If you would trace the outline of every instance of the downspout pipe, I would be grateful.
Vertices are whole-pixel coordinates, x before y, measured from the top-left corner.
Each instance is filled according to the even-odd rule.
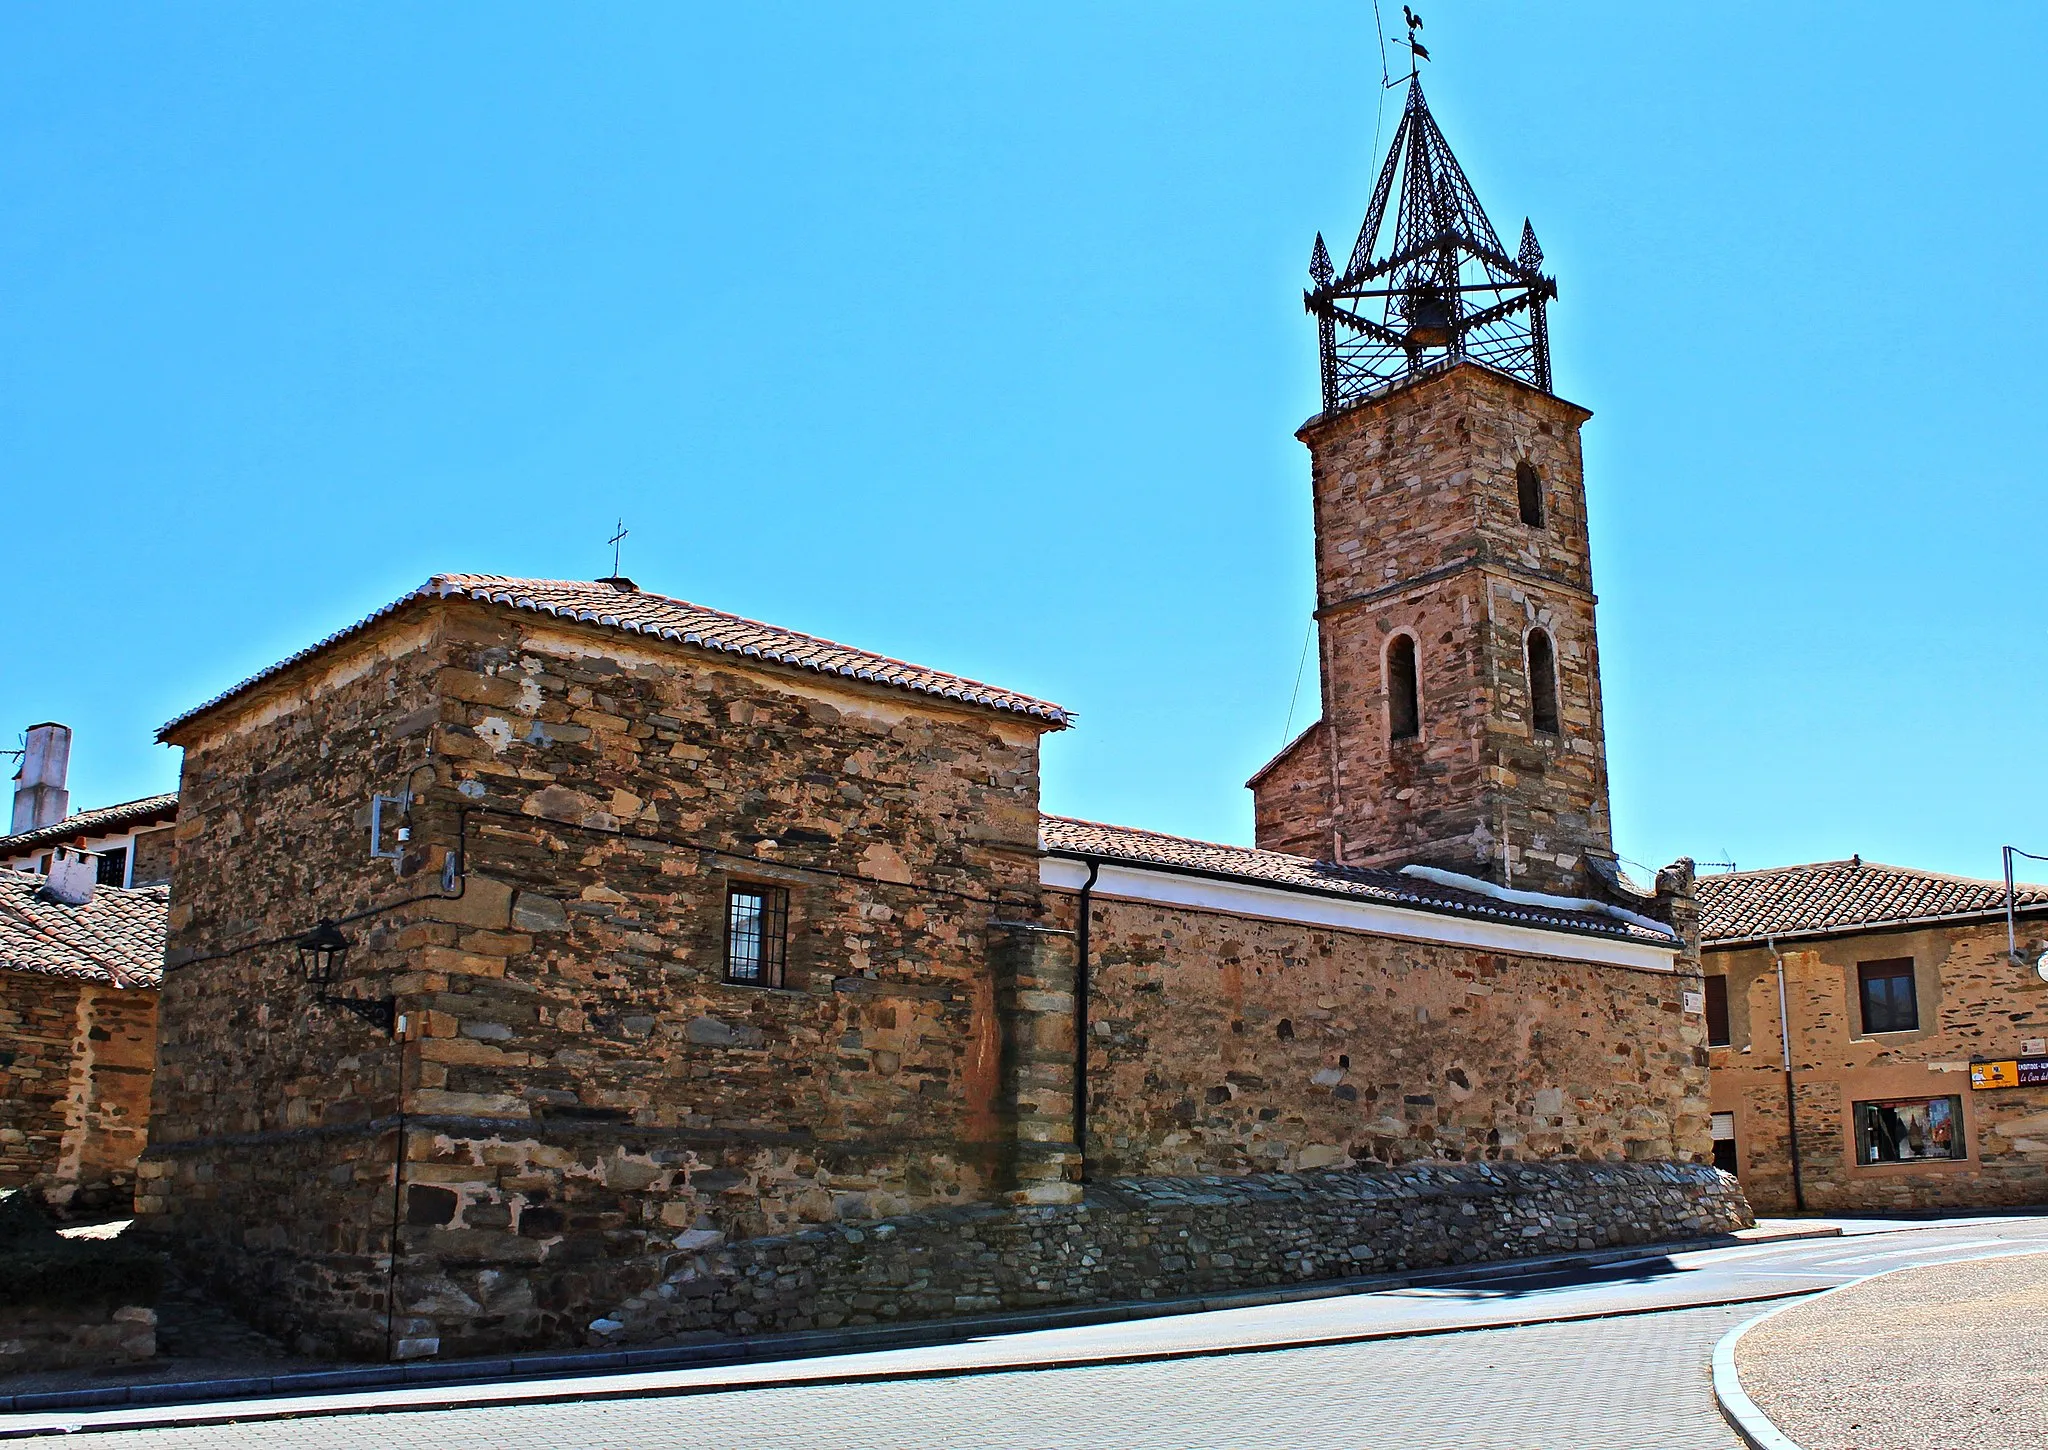
[[[1804,1212],[1806,1208],[1804,1196],[1796,1116],[1796,1102],[1790,1042],[1790,1030],[1786,980],[1783,959],[1777,950],[1774,937],[1767,936],[1766,941],[1775,965],[1780,1010],[1782,1063],[1788,1119],[1788,1148],[1796,1212]]]
[[[1101,861],[1087,857],[1088,874],[1079,891],[1076,939],[1077,948],[1073,990],[1075,1033],[1076,1037],[1073,1090],[1073,1137],[1078,1160],[1080,1180],[1085,1183],[1089,1178],[1087,1154],[1088,1113],[1088,1037],[1089,1023],[1092,893],[1098,879]]]

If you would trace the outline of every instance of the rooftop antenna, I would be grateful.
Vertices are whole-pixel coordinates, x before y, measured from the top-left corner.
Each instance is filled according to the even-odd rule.
[[[609,585],[620,592],[635,592],[638,586],[620,572],[620,559],[622,542],[630,533],[620,517],[617,524],[615,533],[606,541],[614,547],[614,569],[613,574],[595,582]]]

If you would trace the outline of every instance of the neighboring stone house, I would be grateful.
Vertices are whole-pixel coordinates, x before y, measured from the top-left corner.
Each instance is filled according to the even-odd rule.
[[[26,733],[23,763],[16,776],[11,834],[0,838],[0,870],[48,874],[56,847],[71,846],[95,853],[100,884],[131,888],[169,884],[177,795],[159,795],[71,814],[66,783],[72,735],[68,727],[48,722],[32,726]]]
[[[0,1187],[39,1185],[54,1204],[79,1212],[127,1206],[132,1194],[136,1162],[146,1138],[167,899],[164,887],[133,890],[96,885],[96,863],[89,854],[65,851],[68,861],[53,863],[71,875],[73,901],[59,898],[45,877],[0,871]]]
[[[1739,1175],[1749,1199],[1761,1210],[1874,1211],[2048,1204],[2048,986],[2038,969],[2048,925],[2048,887],[2018,886],[2012,904],[2018,961],[2009,956],[2006,885],[1852,859],[1707,876],[1697,882],[1708,1010],[1711,1095],[1717,1163]],[[1788,1060],[1780,1005],[1791,1024]]]
[[[1361,396],[1338,395],[1312,423],[1325,721],[1257,782],[1260,850],[1040,816],[1040,738],[1073,722],[1053,703],[641,590],[633,583],[443,575],[165,726],[184,754],[161,1041],[139,1210],[228,1295],[312,1348],[401,1356],[714,1331],[727,1334],[1258,1282],[1694,1233],[1748,1221],[1739,1191],[1711,1167],[1690,864],[1641,892],[1613,870],[1577,431],[1587,414],[1549,394],[1547,353],[1447,351],[1437,283],[1421,283],[1408,371]],[[1390,155],[1441,169],[1449,153],[1422,145],[1418,89]],[[1491,238],[1480,214],[1429,223]]]

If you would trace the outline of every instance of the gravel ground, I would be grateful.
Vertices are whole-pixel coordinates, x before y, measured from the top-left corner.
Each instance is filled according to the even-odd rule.
[[[2048,1364],[2040,1349],[2048,1334],[2048,1255],[2037,1254],[1915,1268],[1892,1273],[1783,1311],[1742,1338],[1735,1353],[1742,1387],[1782,1431],[1806,1450],[1959,1450],[2048,1445]]]

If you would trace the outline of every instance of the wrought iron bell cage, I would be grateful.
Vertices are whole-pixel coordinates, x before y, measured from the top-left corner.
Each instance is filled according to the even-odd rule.
[[[1518,254],[1508,254],[1427,106],[1418,76],[1411,76],[1403,114],[1377,180],[1367,214],[1345,268],[1339,273],[1320,234],[1314,242],[1305,306],[1318,322],[1324,412],[1335,412],[1409,376],[1461,359],[1478,361],[1550,392],[1552,384],[1545,307],[1557,294],[1556,282],[1541,271],[1542,251],[1526,220]],[[1382,250],[1388,210],[1398,197],[1390,233]]]

